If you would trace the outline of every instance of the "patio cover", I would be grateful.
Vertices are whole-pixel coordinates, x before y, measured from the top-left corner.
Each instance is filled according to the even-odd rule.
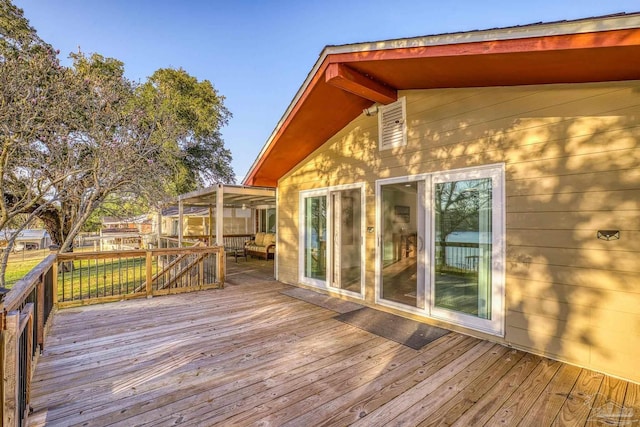
[[[214,207],[215,209],[216,221],[216,245],[223,245],[223,232],[224,208],[233,207],[244,207],[252,209],[262,205],[270,205],[275,206],[276,202],[276,192],[275,188],[245,186],[237,185],[218,184],[204,189],[183,194],[178,196],[174,204],[178,204],[179,218],[178,224],[179,230],[178,235],[179,243],[182,244],[184,206],[197,207],[208,207],[209,211],[210,221],[213,217]]]

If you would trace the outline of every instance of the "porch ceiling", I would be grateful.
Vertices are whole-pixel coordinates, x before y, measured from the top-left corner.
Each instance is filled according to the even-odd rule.
[[[250,207],[264,205],[275,205],[275,189],[268,188],[228,185],[219,184],[208,188],[180,195],[174,203],[179,204],[181,201],[184,206],[216,206],[217,202],[217,195],[221,192],[223,196],[223,205],[226,207],[242,207],[243,205]]]
[[[417,89],[479,87],[632,80],[640,79],[640,13],[616,17],[551,24],[542,24],[506,29],[455,34],[326,48],[247,175],[244,184],[275,187],[281,177],[376,101],[386,103],[393,101],[390,91]]]

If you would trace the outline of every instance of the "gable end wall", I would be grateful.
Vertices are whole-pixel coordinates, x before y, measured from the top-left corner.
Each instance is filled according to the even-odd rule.
[[[278,272],[280,281],[298,284],[299,191],[356,182],[366,182],[366,226],[375,226],[375,179],[379,179],[499,163],[505,163],[506,205],[506,334],[504,340],[450,325],[446,327],[617,376],[640,382],[637,360],[640,348],[640,81],[604,83],[403,91],[398,94],[407,98],[408,145],[379,152],[377,117],[359,116],[278,182]],[[375,234],[366,234],[366,304],[374,305]],[[621,240],[605,241],[596,239],[598,229],[619,229]]]

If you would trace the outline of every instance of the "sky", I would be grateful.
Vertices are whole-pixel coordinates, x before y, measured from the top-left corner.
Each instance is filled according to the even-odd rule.
[[[128,79],[143,82],[158,68],[182,68],[200,80],[209,80],[225,99],[225,106],[234,114],[228,125],[222,129],[223,138],[233,157],[232,166],[240,184],[325,46],[503,27],[541,22],[576,19],[617,13],[640,11],[640,0],[541,0],[533,1],[511,0],[415,0],[411,1],[397,0],[311,0],[273,1],[226,0],[14,0],[43,40],[59,49],[63,64],[69,65],[68,54],[81,49],[85,54],[97,53],[123,61]]]

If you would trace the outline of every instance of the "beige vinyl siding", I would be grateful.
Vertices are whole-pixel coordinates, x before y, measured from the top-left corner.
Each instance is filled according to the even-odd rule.
[[[408,145],[379,152],[377,118],[360,115],[279,181],[279,279],[289,283],[298,283],[298,217],[299,191],[355,182],[366,183],[366,226],[375,226],[375,181],[379,179],[500,163],[505,163],[506,213],[506,333],[503,342],[513,346],[640,382],[637,357],[640,352],[640,81],[590,84],[573,84],[508,87],[403,91],[398,94],[407,98]],[[366,236],[366,303],[374,305],[375,233]],[[608,242],[596,239],[598,229],[619,229],[622,239]],[[450,325],[454,329],[493,340],[497,339]]]

